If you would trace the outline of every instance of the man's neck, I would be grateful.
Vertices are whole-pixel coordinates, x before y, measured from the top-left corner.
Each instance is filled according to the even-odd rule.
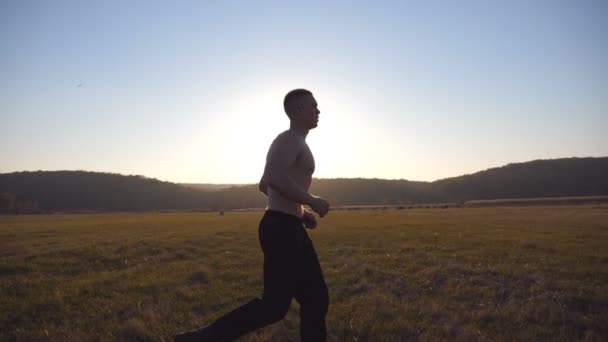
[[[305,139],[306,138],[308,133],[309,133],[309,129],[299,126],[291,121],[289,130],[294,133],[300,136]]]

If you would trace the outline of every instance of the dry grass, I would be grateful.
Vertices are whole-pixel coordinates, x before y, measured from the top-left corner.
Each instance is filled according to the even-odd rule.
[[[608,206],[604,205],[587,206],[463,208],[427,210],[334,211],[310,234],[316,245],[330,290],[329,338],[336,341],[465,340],[608,340]],[[261,255],[257,239],[257,226],[261,213],[226,213],[223,217],[216,214],[185,213],[181,214],[124,214],[0,217],[0,340],[107,340],[168,341],[175,332],[193,328],[204,324],[262,292]],[[245,341],[298,341],[298,313],[295,301],[285,320],[245,337]]]

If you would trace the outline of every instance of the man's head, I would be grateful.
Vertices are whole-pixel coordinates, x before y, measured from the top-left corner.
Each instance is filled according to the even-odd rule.
[[[305,89],[294,89],[287,94],[284,99],[284,109],[287,115],[293,123],[301,124],[308,129],[311,129],[317,127],[318,119],[320,112],[317,107],[317,103],[311,92]]]

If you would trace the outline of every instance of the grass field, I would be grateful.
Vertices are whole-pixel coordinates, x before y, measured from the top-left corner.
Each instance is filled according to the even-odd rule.
[[[335,341],[463,340],[608,340],[608,205],[511,207],[354,211],[331,212],[310,235],[316,246],[330,291],[328,322],[329,339]],[[261,213],[227,213],[223,216],[209,213],[0,216],[0,341],[27,340],[111,341],[116,340],[169,341],[174,333],[199,326],[262,293],[262,257],[257,238],[257,226]],[[245,337],[244,341],[299,341],[296,301],[283,321]]]

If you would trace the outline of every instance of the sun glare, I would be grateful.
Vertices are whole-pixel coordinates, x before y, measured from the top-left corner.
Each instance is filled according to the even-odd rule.
[[[211,183],[249,183],[256,182],[261,175],[268,147],[276,135],[289,127],[288,119],[282,112],[282,104],[276,92],[267,92],[255,91],[229,101],[225,101],[212,120],[199,127],[197,135],[193,145],[203,157],[195,167],[200,173],[197,177]]]
[[[258,181],[263,169],[268,148],[277,134],[289,128],[289,120],[283,111],[282,100],[286,92],[297,86],[287,87],[284,82],[277,81],[278,86],[272,87],[249,89],[244,88],[238,93],[243,95],[226,99],[218,99],[213,109],[207,107],[205,112],[212,113],[213,119],[201,124],[194,133],[191,154],[202,156],[194,163],[191,179],[202,179],[211,183],[253,183]],[[361,103],[367,100],[353,97],[343,88],[330,90],[329,81],[309,86],[317,100],[321,111],[318,127],[310,131],[307,140],[316,160],[316,168],[314,177],[321,178],[387,176],[386,160],[392,160],[393,164],[387,168],[392,171],[387,175],[395,178],[400,171],[395,156],[391,156],[391,145],[390,138],[382,134],[368,103]]]

